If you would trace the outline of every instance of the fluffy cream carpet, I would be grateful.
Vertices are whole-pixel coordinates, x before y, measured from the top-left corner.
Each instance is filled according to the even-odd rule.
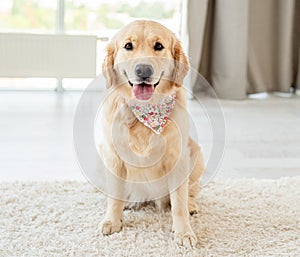
[[[191,218],[192,225],[197,235],[199,242],[196,249],[189,250],[176,246],[172,240],[170,211],[160,212],[149,205],[137,211],[127,210],[124,217],[125,225],[121,233],[106,237],[98,234],[97,227],[105,211],[105,202],[102,194],[93,189],[91,185],[77,182],[37,183],[0,183],[0,256],[98,256],[251,256],[300,256],[300,177],[275,180],[233,180],[212,182],[202,190],[199,199],[202,211]]]

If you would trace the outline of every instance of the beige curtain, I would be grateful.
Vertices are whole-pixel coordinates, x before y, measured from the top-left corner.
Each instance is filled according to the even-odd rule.
[[[206,78],[214,88],[219,97],[233,99],[243,99],[250,93],[278,91],[289,92],[292,85],[300,90],[300,36],[300,0],[182,0],[183,7],[182,38],[190,58],[191,66]],[[200,87],[196,77],[193,73],[189,80],[190,90],[196,90]]]

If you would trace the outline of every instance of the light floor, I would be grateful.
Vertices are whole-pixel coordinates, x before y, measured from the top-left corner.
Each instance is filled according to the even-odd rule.
[[[300,175],[300,97],[282,98],[275,95],[263,100],[228,101],[222,100],[220,109],[214,105],[215,101],[210,99],[200,97],[198,102],[194,100],[189,102],[191,119],[197,128],[200,143],[202,144],[206,162],[210,162],[210,167],[217,166],[220,158],[213,155],[212,150],[216,145],[218,150],[222,148],[222,118],[224,118],[226,127],[226,144],[222,162],[218,170],[217,176],[221,178],[239,178],[243,177],[254,178],[278,178],[284,176],[293,176]],[[73,118],[81,93],[75,92],[56,93],[52,92],[0,92],[0,181],[27,180],[59,180],[70,179],[85,180],[77,163],[73,147]],[[214,171],[210,170],[204,179],[208,180],[214,175]],[[214,115],[222,113],[225,114],[214,121]]]

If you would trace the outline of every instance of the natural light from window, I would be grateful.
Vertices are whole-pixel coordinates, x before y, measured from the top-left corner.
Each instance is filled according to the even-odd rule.
[[[97,48],[97,73],[101,71],[101,66],[104,55],[103,50],[109,39],[113,35],[121,28],[132,21],[138,19],[152,19],[158,21],[170,29],[177,34],[179,33],[180,21],[180,0],[138,0],[134,1],[126,0],[103,0],[99,1],[91,0],[60,0],[56,1],[42,0],[0,0],[0,33],[24,33],[47,34],[63,33],[68,34],[95,35],[98,37]],[[0,89],[32,89],[47,90],[56,88],[56,79],[26,78],[0,78]],[[84,84],[86,86],[89,80],[73,79],[63,79],[63,85],[65,89],[82,89]],[[63,28],[59,27],[58,19],[63,19]],[[61,6],[63,6],[63,11],[64,15],[61,17]]]

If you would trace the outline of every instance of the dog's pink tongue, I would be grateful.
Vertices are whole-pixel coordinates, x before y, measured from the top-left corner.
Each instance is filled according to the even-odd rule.
[[[133,86],[133,90],[135,97],[139,100],[149,100],[151,97],[154,91],[154,86],[149,84],[134,84]]]

